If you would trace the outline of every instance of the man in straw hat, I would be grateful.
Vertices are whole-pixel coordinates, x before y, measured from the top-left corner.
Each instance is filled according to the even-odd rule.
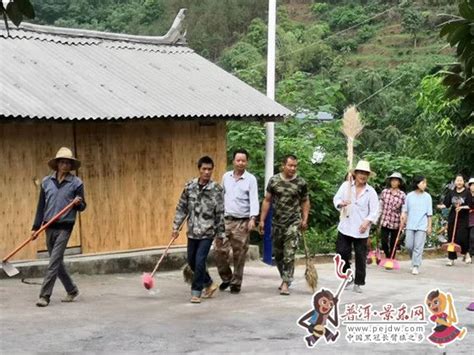
[[[46,229],[46,242],[50,259],[47,271],[40,292],[39,299],[36,304],[39,308],[48,306],[56,279],[59,278],[68,293],[62,302],[71,302],[79,295],[79,291],[66,270],[63,261],[64,253],[74,226],[77,212],[83,212],[86,207],[83,182],[76,176],[71,174],[71,170],[77,170],[80,166],[80,161],[76,159],[69,148],[61,147],[54,158],[47,163],[53,172],[42,180],[40,194],[35,218],[32,230],[32,235],[45,223],[73,201],[75,205],[72,209],[65,213],[61,218]]]
[[[338,235],[336,245],[336,252],[340,254],[345,263],[343,272],[350,268],[350,263],[353,245],[355,252],[355,278],[350,281],[348,285],[354,284],[353,291],[361,294],[361,286],[365,285],[367,248],[367,241],[371,224],[377,221],[379,205],[377,193],[372,186],[368,185],[367,181],[372,172],[368,161],[360,160],[352,173],[354,180],[347,181],[342,184],[334,197],[333,201],[335,206],[339,210],[345,208],[346,212],[342,217],[338,226]]]
[[[275,259],[282,281],[280,288],[280,295],[290,295],[289,287],[293,279],[294,273],[294,264],[296,251],[301,231],[307,230],[310,205],[307,184],[304,179],[297,175],[297,166],[298,162],[296,156],[292,155],[286,155],[282,161],[282,172],[273,176],[269,181],[267,186],[266,193],[262,206],[259,227],[260,234],[263,234],[264,228],[264,222],[272,203],[274,210],[272,218],[272,236]]]

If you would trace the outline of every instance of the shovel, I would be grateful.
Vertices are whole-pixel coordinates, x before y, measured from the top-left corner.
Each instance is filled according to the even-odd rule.
[[[73,207],[77,203],[74,201],[72,201],[45,224],[32,235],[23,242],[16,248],[12,252],[2,259],[2,267],[4,271],[9,277],[13,277],[19,273],[19,270],[7,261],[12,257],[30,242],[38,237],[40,233],[46,229],[60,218]]]

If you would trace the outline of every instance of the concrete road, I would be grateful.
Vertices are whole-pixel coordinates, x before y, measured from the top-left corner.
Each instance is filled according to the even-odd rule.
[[[464,308],[474,299],[473,284],[473,266],[460,263],[451,268],[444,266],[444,259],[425,260],[419,276],[409,274],[409,264],[403,261],[401,271],[389,271],[373,266],[368,266],[367,284],[362,294],[346,291],[341,295],[340,314],[344,314],[348,304],[371,305],[380,311],[389,302],[396,307],[406,304],[408,308],[423,303],[426,293],[435,288],[452,293],[459,318],[458,326],[468,329],[464,339],[440,349],[425,340],[421,343],[376,344],[372,343],[347,343],[347,326],[339,325],[340,336],[336,343],[326,344],[321,338],[314,349],[307,349],[304,341],[305,331],[296,325],[297,319],[311,308],[311,295],[304,282],[304,265],[296,269],[296,281],[291,289],[291,296],[280,296],[276,287],[280,284],[276,268],[267,266],[259,262],[251,262],[246,266],[243,290],[238,296],[222,291],[214,298],[197,305],[189,303],[189,286],[183,283],[180,271],[158,273],[156,277],[156,293],[151,293],[142,287],[139,274],[122,274],[91,276],[75,275],[81,294],[77,302],[69,304],[59,302],[64,293],[61,283],[57,284],[50,305],[44,309],[34,306],[40,286],[25,285],[16,280],[0,280],[0,349],[2,354],[27,353],[97,353],[108,354],[161,353],[254,353],[289,354],[318,352],[322,354],[368,354],[372,353],[395,354],[471,354],[474,347],[474,312],[469,312]],[[335,278],[333,264],[318,264],[319,287],[328,288],[335,292],[340,282]],[[425,336],[429,335],[433,326],[428,320]],[[218,280],[216,269],[212,268],[210,274]]]

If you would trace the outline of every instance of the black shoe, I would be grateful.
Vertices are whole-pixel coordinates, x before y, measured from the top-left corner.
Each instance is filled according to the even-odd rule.
[[[222,282],[219,287],[219,290],[222,291],[226,290],[230,285],[230,282]]]
[[[235,294],[236,294],[240,293],[241,287],[237,285],[231,285],[230,288],[230,293]]]

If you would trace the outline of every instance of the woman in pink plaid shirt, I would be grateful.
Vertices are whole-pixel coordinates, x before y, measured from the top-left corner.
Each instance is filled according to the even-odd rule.
[[[382,248],[385,254],[386,258],[390,258],[394,248],[396,248],[395,241],[398,230],[400,227],[400,223],[402,207],[405,202],[406,195],[400,188],[404,181],[402,176],[399,172],[395,172],[386,179],[390,186],[390,187],[383,190],[380,196],[380,220],[381,232]]]

